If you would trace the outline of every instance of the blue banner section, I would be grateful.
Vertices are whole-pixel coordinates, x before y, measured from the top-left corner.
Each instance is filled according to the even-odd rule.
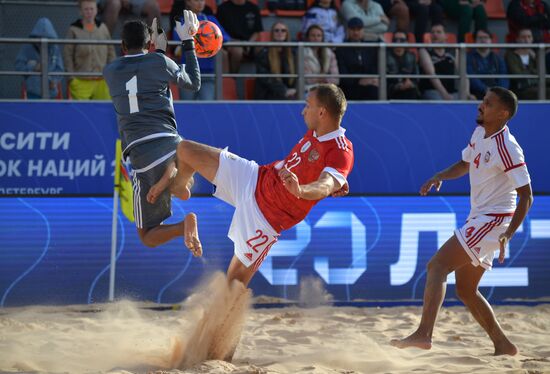
[[[0,102],[0,195],[112,194],[114,146],[117,135],[115,114],[111,103],[76,103]],[[351,192],[360,194],[417,193],[421,184],[430,176],[460,159],[460,151],[468,142],[475,126],[476,104],[350,104],[343,122],[348,138],[355,144],[355,168],[349,178]],[[191,104],[177,103],[175,107],[180,133],[187,138],[219,147],[229,146],[231,151],[261,164],[285,157],[295,143],[302,137],[306,130],[301,115],[302,103],[215,103]],[[517,116],[510,123],[511,130],[523,148],[533,181],[533,190],[539,193],[550,193],[550,179],[547,172],[550,156],[546,149],[550,133],[550,126],[546,126],[550,113],[550,105],[521,103]],[[468,193],[468,179],[464,178],[443,186],[442,193]],[[211,185],[199,179],[195,192],[211,193]]]
[[[256,295],[266,295],[297,299],[300,279],[305,276],[320,277],[337,300],[406,300],[422,298],[425,280],[425,267],[430,257],[452,235],[455,228],[463,225],[469,209],[468,197],[454,196],[450,197],[353,197],[325,200],[315,207],[306,220],[282,235],[281,239],[273,248],[250,285]],[[0,202],[0,218],[4,223],[0,228],[0,306],[9,306],[37,304],[65,304],[101,302],[107,300],[110,254],[112,198],[2,198]],[[116,296],[166,303],[178,302],[187,296],[203,277],[215,270],[225,270],[233,253],[232,243],[226,236],[234,208],[214,198],[195,198],[183,203],[174,201],[172,222],[179,221],[187,211],[197,212],[205,254],[202,259],[193,258],[180,239],[154,249],[142,247],[133,225],[120,216],[118,222]],[[503,266],[495,262],[493,270],[485,274],[481,281],[482,291],[489,299],[498,300],[509,298],[537,298],[549,296],[550,273],[547,268],[550,260],[550,197],[539,196],[525,221],[512,240]],[[454,298],[454,276],[450,275],[448,298]]]

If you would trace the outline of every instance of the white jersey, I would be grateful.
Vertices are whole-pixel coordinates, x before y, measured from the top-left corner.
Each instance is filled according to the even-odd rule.
[[[510,131],[507,126],[492,136],[485,138],[485,129],[479,125],[474,131],[469,144],[462,152],[462,158],[465,162],[469,162],[469,174],[471,189],[471,208],[469,219],[481,215],[501,214],[512,215],[516,209],[517,189],[530,183],[530,178],[524,158],[523,151]]]

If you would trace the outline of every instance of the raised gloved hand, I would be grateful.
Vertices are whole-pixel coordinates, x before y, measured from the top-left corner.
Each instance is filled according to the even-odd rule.
[[[152,41],[155,47],[155,49],[161,50],[166,53],[167,45],[167,38],[165,33],[158,23],[157,18],[154,18],[154,19],[151,26],[153,31],[151,37],[152,37]]]
[[[184,10],[182,19],[176,20],[176,25],[175,29],[179,37],[182,42],[186,40],[191,40],[198,30],[199,26],[199,22],[195,13],[189,10]],[[183,18],[183,23],[180,22]]]

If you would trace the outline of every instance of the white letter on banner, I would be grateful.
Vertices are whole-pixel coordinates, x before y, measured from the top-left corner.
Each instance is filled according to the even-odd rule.
[[[311,227],[304,221],[302,221],[295,226],[296,234],[296,239],[279,240],[272,248],[260,267],[259,271],[271,285],[297,285],[297,273],[295,269],[273,269],[273,264],[272,257],[282,257],[280,256],[293,257],[297,256],[309,245],[311,238]]]
[[[44,167],[43,175],[44,177],[49,176],[58,176],[55,160],[49,160],[46,164],[45,169]]]
[[[417,267],[419,232],[437,232],[438,247],[433,249],[433,254],[454,234],[454,230],[456,226],[456,217],[454,213],[403,213],[402,218],[400,245],[398,261],[390,266],[390,283],[392,286],[405,285],[414,275]]]
[[[59,176],[62,177],[67,177],[72,180],[73,178],[74,180],[74,172],[73,165],[74,167],[74,162],[72,159],[66,160],[61,159],[63,160],[60,160],[59,171]],[[65,171],[65,168],[65,161],[67,161],[67,167]]]
[[[64,150],[68,150],[69,149],[70,137],[70,133],[68,132],[62,133],[64,134],[60,136],[57,132],[53,134],[52,147],[53,150],[57,150],[58,148],[63,147],[62,149]]]
[[[314,257],[314,270],[324,279],[327,284],[354,284],[357,280],[367,269],[366,246],[366,228],[353,212],[339,212],[329,211],[324,214],[313,228],[336,228],[351,227],[352,264],[346,268],[329,268],[328,257]]]
[[[15,145],[15,142],[14,142],[16,138],[14,134],[13,133],[9,133],[7,132],[0,136],[0,147],[5,150],[10,150],[14,149]],[[9,144],[8,141],[11,140]]]
[[[14,176],[16,177],[20,177],[21,175],[18,169],[19,166],[21,162],[21,160],[9,160],[8,165],[8,176],[10,177]]]
[[[75,169],[75,176],[79,176],[81,175],[85,176],[89,176],[90,170],[90,160],[76,160]]]
[[[93,176],[98,175],[103,176],[105,172],[105,162],[104,155],[94,155],[94,160],[92,160],[91,169],[91,176]]]
[[[21,150],[28,146],[27,150],[32,150],[34,146],[34,133],[30,133],[26,134],[21,132],[22,133],[18,133],[17,148],[17,150]]]
[[[40,177],[41,175],[42,177],[42,166],[43,162],[42,160],[38,160],[36,165],[34,164],[34,160],[30,159],[28,165],[28,169],[27,176],[29,177],[33,176],[33,173],[36,169],[36,176]]]
[[[36,135],[36,137],[40,139],[40,144],[39,148],[40,150],[44,150],[46,149],[46,145],[47,139],[52,137],[52,133],[46,132],[37,132]]]
[[[6,173],[8,168],[6,164],[3,160],[0,160],[0,177],[4,176]]]

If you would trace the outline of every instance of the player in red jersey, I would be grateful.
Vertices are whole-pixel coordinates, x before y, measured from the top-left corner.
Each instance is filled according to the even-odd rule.
[[[347,177],[353,166],[354,159],[352,143],[344,136],[345,129],[339,126],[348,104],[340,88],[332,84],[321,84],[310,89],[302,114],[308,129],[305,135],[294,147],[285,159],[261,166],[224,150],[187,140],[179,143],[177,153],[178,175],[175,180],[175,189],[185,189],[194,172],[198,172],[217,187],[214,196],[236,207],[228,236],[234,243],[234,255],[227,272],[228,281],[240,280],[246,287],[270,249],[276,242],[281,231],[289,229],[304,219],[317,202],[330,195],[339,196],[347,193]]]

